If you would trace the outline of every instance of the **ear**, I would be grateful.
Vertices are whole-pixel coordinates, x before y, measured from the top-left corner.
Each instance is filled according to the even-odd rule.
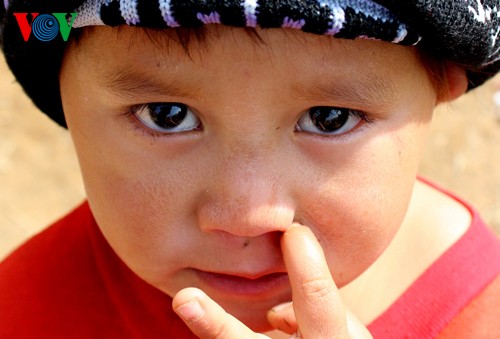
[[[446,61],[445,66],[445,72],[447,84],[446,90],[443,94],[439,101],[442,102],[447,102],[452,101],[456,99],[466,92],[468,85],[468,81],[465,70],[461,67],[453,63],[447,62]]]

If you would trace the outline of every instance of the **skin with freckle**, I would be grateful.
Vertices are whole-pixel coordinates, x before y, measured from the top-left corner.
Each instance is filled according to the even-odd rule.
[[[68,125],[77,150],[90,206],[105,237],[124,262],[143,279],[171,296],[186,286],[204,287],[196,271],[255,275],[285,271],[279,240],[282,233],[295,221],[308,226],[321,243],[336,283],[341,288],[367,269],[387,246],[401,225],[411,197],[420,157],[436,100],[436,95],[414,49],[373,41],[341,41],[322,36],[301,39],[304,33],[273,30],[260,32],[263,42],[257,45],[243,30],[211,27],[207,39],[202,49],[195,40],[189,47],[193,52],[188,57],[182,47],[166,38],[153,41],[135,28],[122,27],[118,36],[114,28],[98,27],[68,47],[60,75],[62,99]],[[202,124],[202,129],[168,135],[154,135],[126,113],[129,106],[157,102],[179,102],[189,106]],[[365,112],[369,118],[340,136],[328,137],[297,130],[297,120],[310,108],[317,106],[345,107]],[[207,294],[227,310],[255,330],[270,329],[264,315],[274,305],[290,300],[291,290],[286,286],[265,297],[239,298],[208,289]],[[131,70],[140,72],[148,92],[127,92],[113,88],[113,79]]]

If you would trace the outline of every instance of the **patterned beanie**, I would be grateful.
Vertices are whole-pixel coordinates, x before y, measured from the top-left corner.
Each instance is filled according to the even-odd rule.
[[[272,1],[252,0],[0,0],[0,40],[7,62],[20,84],[38,107],[60,125],[65,126],[65,122],[60,97],[58,75],[65,46],[72,29],[98,25],[126,25],[159,28],[189,27],[194,28],[209,24],[220,24],[237,27],[286,28],[299,29],[305,32],[348,39],[369,38],[405,45],[417,45],[437,58],[454,62],[466,70],[470,89],[477,87],[497,73],[500,68],[500,44],[498,40],[500,29],[500,0],[278,0]]]

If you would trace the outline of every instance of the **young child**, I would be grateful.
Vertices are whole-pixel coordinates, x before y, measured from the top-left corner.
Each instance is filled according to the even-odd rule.
[[[286,334],[308,338],[491,338],[499,336],[500,268],[500,243],[468,203],[416,176],[434,106],[454,99],[492,77],[499,68],[499,1],[428,1],[406,0],[254,1],[38,0],[5,0],[1,12],[3,49],[8,64],[34,103],[55,121],[69,129],[78,153],[88,201],[14,252],[0,266],[0,338],[257,338]]]

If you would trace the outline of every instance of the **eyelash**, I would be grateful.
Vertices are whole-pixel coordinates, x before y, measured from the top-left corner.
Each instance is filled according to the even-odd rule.
[[[365,123],[362,124],[359,122],[352,128],[344,132],[338,134],[318,133],[307,131],[303,131],[298,125],[303,116],[313,109],[324,108],[344,110],[346,108],[339,108],[331,106],[316,106],[310,108],[302,113],[295,125],[295,131],[307,134],[317,138],[336,139],[344,139],[352,135],[357,130],[363,129],[363,125],[372,123],[373,119],[363,111],[351,109],[347,109],[349,112],[349,117],[356,117]],[[159,138],[178,134],[178,132],[170,133],[155,130],[145,125],[137,115],[137,112],[148,107],[151,103],[130,106],[123,114],[131,124],[134,130],[140,132],[144,135],[145,134],[155,140]],[[202,130],[202,126],[200,129],[185,131],[184,133]]]
[[[357,132],[363,131],[366,125],[372,123],[374,120],[371,116],[364,112],[359,110],[330,106],[314,106],[303,112],[301,114],[295,126],[295,131],[302,133],[306,133],[308,136],[330,140],[337,140],[341,141],[352,136]],[[325,131],[324,129],[330,126],[324,126],[318,121],[319,115],[317,114],[313,114],[321,111],[326,112],[328,118],[333,111],[335,114],[335,118],[339,119],[339,113],[347,113],[347,117],[344,116],[345,120],[333,131]],[[351,126],[344,131],[340,131],[349,126],[349,120],[354,118],[360,119],[358,121],[350,122]],[[305,123],[305,129],[299,125]],[[323,131],[320,131],[320,129],[317,125],[323,127]],[[314,131],[309,130],[313,124]],[[322,114],[318,114],[323,115],[323,119],[326,117]]]
[[[139,133],[143,136],[149,137],[155,140],[158,138],[165,136],[165,134],[148,128],[143,125],[136,116],[135,113],[138,108],[146,106],[145,105],[140,105],[131,107],[121,115],[127,119],[128,125],[134,132]]]
[[[144,136],[153,138],[155,141],[157,138],[168,137],[179,133],[166,133],[161,131],[157,131],[145,125],[137,115],[139,111],[146,108],[153,103],[144,103],[146,104],[141,104],[128,107],[124,113],[121,114],[128,120],[135,132],[139,132]],[[187,133],[195,131],[199,131],[198,129],[184,132]]]

